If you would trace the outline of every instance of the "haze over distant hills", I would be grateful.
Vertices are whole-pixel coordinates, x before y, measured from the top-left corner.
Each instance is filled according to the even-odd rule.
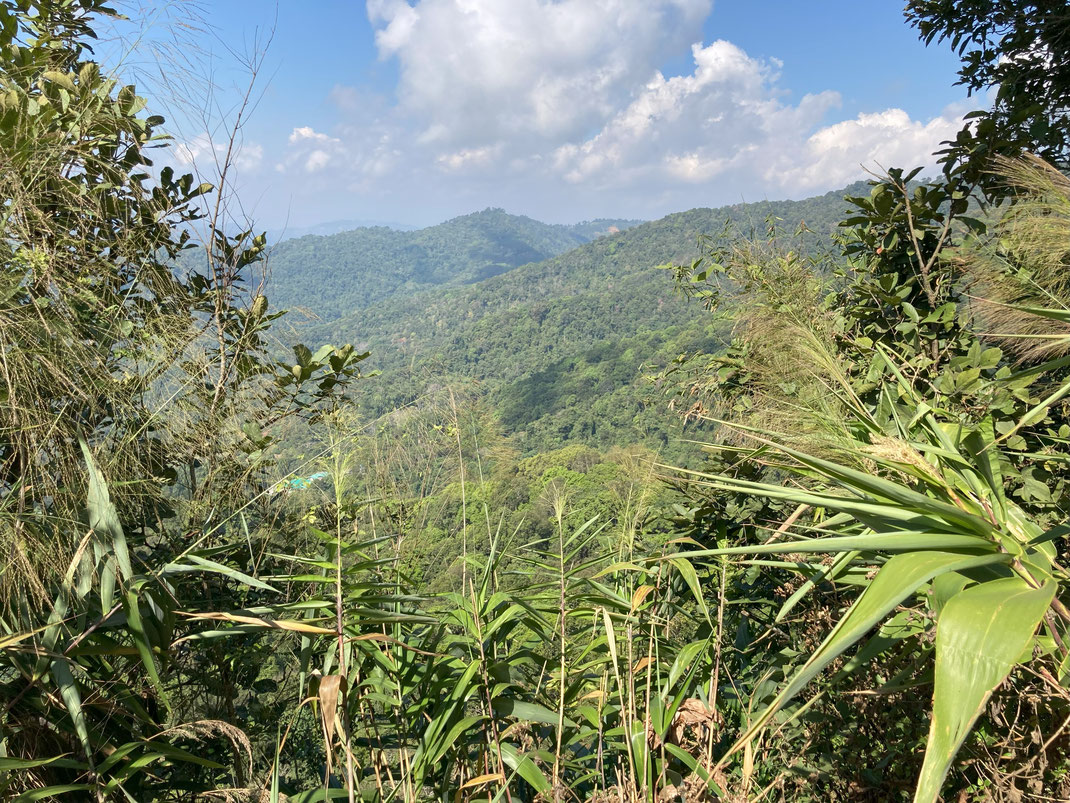
[[[368,365],[383,372],[368,383],[362,403],[369,413],[384,413],[417,397],[430,384],[452,376],[476,383],[488,394],[504,427],[527,452],[574,439],[601,447],[635,441],[665,449],[671,438],[671,416],[645,413],[656,397],[641,376],[687,351],[716,349],[726,336],[722,323],[675,294],[670,275],[655,266],[696,257],[700,236],[720,233],[726,224],[764,235],[771,220],[789,235],[804,222],[806,247],[824,247],[845,210],[844,195],[867,191],[863,184],[802,201],[743,203],[715,209],[694,209],[649,222],[599,220],[570,226],[550,225],[492,208],[411,233],[369,227],[326,237],[308,237],[282,242],[272,250],[270,297],[281,307],[304,308],[315,316],[300,332],[305,341],[354,343],[373,352]]]
[[[383,227],[399,231],[411,231],[417,229],[417,226],[392,221],[370,220],[334,220],[307,226],[286,226],[280,231],[276,241],[280,241],[312,235],[321,236],[326,236],[362,228],[374,228]]]
[[[272,249],[269,265],[273,277],[272,291],[275,302],[283,306],[306,306],[323,319],[340,317],[400,293],[406,296],[420,289],[476,283],[522,265],[548,259],[606,234],[633,226],[642,221],[620,220],[596,220],[573,225],[545,224],[527,217],[511,215],[500,209],[488,209],[416,231],[400,231],[384,227],[361,228],[328,236],[306,236],[281,242]]]

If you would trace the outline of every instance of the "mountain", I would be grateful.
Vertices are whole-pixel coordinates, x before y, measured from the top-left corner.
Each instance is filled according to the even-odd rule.
[[[488,209],[420,230],[400,231],[382,226],[357,229],[328,236],[308,236],[285,240],[273,247],[268,264],[272,274],[272,301],[279,307],[305,307],[323,319],[333,319],[393,296],[410,294],[422,289],[475,283],[528,263],[538,262],[567,251],[610,232],[630,227],[641,221],[601,220],[571,225],[546,224],[526,217],[511,215],[500,209]]]
[[[362,228],[373,228],[384,227],[400,231],[415,231],[418,227],[396,222],[376,220],[336,220],[303,227],[286,226],[275,239],[279,241],[298,238],[311,235],[326,236]]]
[[[428,386],[451,376],[479,386],[491,399],[503,427],[527,454],[577,440],[600,448],[638,442],[664,450],[678,433],[672,417],[650,407],[665,402],[643,377],[685,352],[716,349],[729,336],[723,323],[675,293],[670,273],[655,268],[664,263],[689,261],[699,254],[699,237],[721,233],[726,225],[764,237],[771,222],[789,235],[804,224],[802,247],[824,249],[846,209],[842,191],[801,201],[765,202],[687,211],[604,235],[570,248],[568,242],[598,234],[602,221],[580,227],[550,226],[492,209],[398,238],[403,233],[375,229],[293,243],[281,268],[278,248],[273,256],[274,278],[291,304],[313,307],[322,319],[306,324],[299,336],[307,342],[353,342],[373,353],[368,363],[382,373],[370,382],[361,403],[371,415],[385,413],[420,396]],[[534,249],[534,234],[541,233],[540,248],[559,250],[557,256],[513,267]],[[395,262],[370,257],[375,248],[397,254]]]

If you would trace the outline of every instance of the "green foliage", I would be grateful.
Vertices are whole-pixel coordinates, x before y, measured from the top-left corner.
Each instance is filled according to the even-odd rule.
[[[597,220],[568,226],[544,224],[526,217],[511,215],[500,209],[488,209],[416,231],[398,231],[383,227],[357,229],[330,236],[308,236],[284,241],[271,248],[272,290],[284,306],[308,308],[327,321],[355,313],[388,299],[407,297],[420,290],[438,292],[445,288],[477,283],[529,263],[540,262],[615,231],[635,226],[641,221]],[[352,336],[363,335],[363,329],[355,329]]]
[[[844,250],[853,260],[843,287],[825,295],[812,284],[823,271],[779,250],[759,249],[761,270],[754,271],[754,250],[715,251],[677,273],[681,281],[702,286],[715,271],[747,292],[734,311],[737,340],[728,356],[695,362],[687,393],[700,393],[712,415],[727,417],[711,471],[689,474],[693,494],[705,485],[715,494],[691,514],[697,537],[723,541],[716,549],[687,553],[691,557],[745,554],[778,571],[797,572],[800,582],[770,624],[774,626],[824,583],[861,587],[861,593],[822,642],[801,653],[776,696],[768,701],[760,683],[751,692],[756,715],[721,763],[763,733],[800,691],[834,661],[849,660],[832,681],[866,671],[867,661],[891,659],[901,670],[858,679],[893,694],[903,683],[927,683],[936,656],[932,724],[915,800],[936,800],[949,767],[998,686],[1008,680],[1018,695],[1040,694],[1045,703],[1036,715],[1044,732],[1056,729],[1065,716],[1067,598],[1059,508],[1066,482],[1061,433],[1066,427],[1066,295],[1062,291],[1066,257],[1066,179],[1039,162],[1003,163],[1003,180],[1023,193],[994,228],[999,235],[949,251],[954,200],[940,190],[906,188],[909,179],[896,171],[856,204],[863,213],[850,220]],[[980,320],[1018,322],[991,333],[979,328],[963,288],[1001,290],[976,302]],[[1026,750],[1001,754],[995,783],[1013,783],[1014,764],[1034,761]],[[1030,681],[1010,673],[1022,661],[1052,681],[1055,688],[1027,691]],[[755,513],[783,522],[770,539],[754,527]],[[1041,364],[1016,368],[996,341]],[[894,624],[903,609],[914,625]],[[1056,784],[1062,767],[1039,784]],[[724,292],[709,296],[714,304],[726,303]],[[861,640],[884,621],[878,636]],[[738,545],[722,544],[735,531]]]
[[[681,423],[662,414],[663,398],[645,378],[684,354],[715,349],[725,340],[725,325],[707,319],[699,310],[674,297],[664,274],[653,268],[671,257],[684,261],[696,255],[699,235],[730,220],[746,231],[773,215],[793,227],[803,223],[812,231],[804,235],[807,251],[821,251],[845,209],[841,192],[803,201],[742,204],[716,209],[696,209],[605,236],[549,260],[525,266],[474,284],[403,292],[354,311],[338,320],[312,325],[304,332],[317,339],[360,341],[372,354],[369,362],[382,372],[360,401],[373,418],[413,402],[440,385],[477,382],[524,453],[555,449],[562,441],[577,440],[603,450],[638,443],[676,460],[686,460],[686,450],[680,447]],[[303,262],[287,266],[294,282],[308,276],[313,267]],[[295,293],[289,297],[294,304],[310,304],[312,296]],[[276,257],[273,280],[281,280]],[[334,239],[326,238],[321,245],[333,247]]]
[[[329,346],[314,355],[298,346],[299,372],[273,362],[263,337],[273,318],[262,294],[247,289],[240,276],[263,257],[264,240],[250,231],[224,235],[217,196],[204,250],[207,270],[175,273],[173,260],[192,245],[190,232],[213,188],[164,168],[153,178],[149,149],[160,145],[162,118],[142,114],[146,102],[87,59],[95,18],[114,13],[97,1],[0,3],[0,191],[2,197],[0,269],[3,388],[0,392],[0,539],[4,552],[0,637],[2,795],[26,800],[69,794],[88,799],[154,799],[172,789],[216,788],[247,777],[243,759],[250,745],[238,728],[214,715],[233,701],[204,705],[213,681],[193,653],[175,648],[185,629],[181,607],[194,597],[239,599],[276,590],[230,564],[229,536],[260,489],[255,486],[267,466],[265,429],[291,416],[314,417],[343,393],[363,355]],[[196,742],[216,742],[212,750],[193,747]]]
[[[1056,95],[1066,19],[1040,3],[911,3],[907,14],[928,39],[948,38],[967,55],[963,78],[976,90],[998,83],[999,104],[950,145],[939,182],[896,168],[867,192],[852,187],[845,224],[840,196],[687,212],[643,225],[609,221],[554,227],[491,210],[411,234],[378,229],[286,242],[271,251],[278,293],[329,317],[313,329],[336,342],[366,340],[384,374],[354,403],[349,393],[369,355],[363,346],[272,349],[280,318],[254,279],[269,251],[265,237],[225,216],[226,165],[217,190],[150,164],[162,121],[88,58],[100,2],[0,1],[0,225],[0,531],[7,560],[0,576],[0,796],[24,800],[299,799],[812,800],[1066,793],[1070,626],[1065,561],[1070,330],[1070,183],[1042,161],[987,158],[1033,144],[1065,157],[1065,112]],[[666,384],[682,386],[673,404],[708,443],[709,462],[658,481],[655,464],[690,447],[670,441],[680,424],[659,413]],[[670,258],[691,304],[670,296],[655,266]],[[767,221],[761,243],[733,234]],[[207,208],[204,243],[188,234]],[[979,204],[1001,197],[1006,205],[969,217]]]
[[[1067,57],[1070,19],[1061,0],[970,0],[961,3],[950,0],[911,0],[906,7],[906,17],[927,44],[946,41],[962,60],[959,83],[973,94],[994,89],[995,99],[991,108],[969,114],[969,125],[963,128],[942,154],[947,170],[963,175],[967,184],[981,183],[987,194],[1001,197],[1004,193],[997,178],[985,175],[987,161],[998,155],[1014,157],[1027,150],[1064,169],[1070,156],[1070,119],[1064,99],[1070,88],[1070,61]]]

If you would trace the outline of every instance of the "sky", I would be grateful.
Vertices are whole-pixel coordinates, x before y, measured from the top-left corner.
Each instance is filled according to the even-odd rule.
[[[169,159],[210,179],[248,84],[247,57],[260,52],[261,63],[239,135],[232,178],[242,211],[266,228],[301,228],[339,219],[424,226],[491,206],[554,223],[607,217],[652,219],[689,208],[768,199],[801,198],[837,189],[881,167],[932,165],[932,152],[961,126],[961,116],[979,103],[954,84],[959,63],[946,45],[924,46],[903,18],[900,0],[448,0],[192,0],[125,10],[149,41],[162,42],[167,80],[153,80],[145,70],[139,87],[166,116],[175,141]],[[201,21],[185,24],[190,11]]]

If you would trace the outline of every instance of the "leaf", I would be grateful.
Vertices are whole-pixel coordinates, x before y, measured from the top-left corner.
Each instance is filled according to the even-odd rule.
[[[461,785],[460,789],[465,789],[494,782],[501,783],[505,783],[505,777],[500,773],[490,773],[474,777]]]
[[[799,588],[795,590],[783,604],[775,617],[774,621],[778,623],[782,622],[791,610],[814,588],[821,583],[834,581],[842,570],[847,568],[859,555],[858,551],[842,552],[829,566],[821,566],[817,574],[807,579]]]
[[[131,589],[124,596],[124,607],[130,631],[139,655],[150,679],[165,705],[169,708],[169,700],[158,671],[152,649],[142,619],[136,590]]]
[[[29,631],[13,634],[0,638],[0,650],[5,650],[22,641],[48,629],[53,625],[46,624]]]
[[[442,757],[453,745],[461,734],[483,721],[483,716],[468,716],[457,721],[443,737],[435,743],[435,750],[427,750],[428,762],[433,765],[438,762]]]
[[[643,602],[649,594],[655,590],[655,587],[650,585],[640,585],[633,594],[632,596],[630,608],[630,613],[634,613],[636,610]]]
[[[14,803],[29,803],[62,795],[72,792],[89,792],[94,788],[87,784],[67,784],[65,785],[58,785],[40,788],[27,791],[19,795],[14,799]]]
[[[218,573],[249,586],[275,593],[279,593],[276,589],[266,583],[237,570],[227,566],[194,554],[190,554],[185,557],[195,566],[172,563],[166,564],[161,573],[165,574],[180,572],[188,572],[201,570]]]
[[[825,667],[860,639],[905,599],[935,577],[947,572],[1008,561],[1010,556],[1003,554],[968,556],[939,552],[914,552],[894,556],[880,569],[869,586],[859,597],[822,643],[810,656],[766,709],[736,741],[721,760],[719,765],[759,734],[779,709],[799,692]]]
[[[333,739],[335,724],[337,704],[340,692],[343,688],[344,679],[338,675],[330,675],[320,678],[318,694],[321,718],[325,736],[325,746],[327,753],[328,768],[333,752]]]
[[[63,753],[58,755],[45,758],[35,759],[29,759],[0,756],[0,771],[7,772],[14,770],[19,770],[48,765],[54,762],[60,761],[70,754],[68,753]]]
[[[685,554],[690,558],[726,555],[758,555],[788,553],[804,553],[865,552],[895,551],[900,552],[929,550],[940,551],[956,549],[993,551],[997,546],[988,539],[961,534],[902,531],[819,538],[808,538],[757,545],[692,551]]]
[[[92,749],[90,744],[87,725],[81,703],[81,696],[78,688],[66,658],[58,658],[52,662],[51,667],[52,676],[60,692],[61,697],[69,713],[77,735],[87,758],[92,766]]]
[[[528,756],[520,754],[516,747],[507,742],[501,742],[500,747],[502,760],[509,768],[513,770],[539,793],[549,793],[551,789],[551,784],[533,760]]]
[[[503,717],[510,716],[520,720],[556,726],[558,719],[557,713],[537,703],[521,701],[506,697],[498,697],[492,700],[492,706],[496,714]],[[563,723],[570,727],[575,727],[575,723],[566,717]]]
[[[313,625],[302,621],[290,620],[270,620],[257,617],[234,614],[223,612],[197,613],[178,611],[179,615],[185,616],[194,621],[208,620],[217,621],[225,621],[252,625],[265,628],[286,630],[314,634],[333,635],[337,631]]]
[[[685,581],[692,593],[699,607],[707,621],[710,621],[710,616],[696,571],[690,561],[683,557],[671,557],[667,559],[679,572]]]
[[[99,536],[107,536],[111,541],[111,546],[124,579],[129,579],[133,574],[125,536],[116,510],[110,499],[110,495],[103,474],[97,466],[85,438],[79,437],[79,442],[89,474],[87,505],[89,517],[89,526]],[[103,607],[106,612],[110,607],[110,600],[103,600]]]
[[[1056,583],[1048,582],[1039,588],[1032,588],[1021,577],[1006,577],[973,586],[953,596],[944,606],[937,626],[935,675],[932,718],[926,753],[914,799],[916,803],[935,803],[952,761],[995,688],[1006,678],[1029,644],[1055,593]]]
[[[691,642],[680,649],[670,669],[666,689],[671,692],[682,675],[692,667],[697,656],[708,647],[709,639]]]
[[[710,788],[722,798],[727,799],[727,794],[713,779],[708,770],[699,763],[697,759],[675,744],[667,743],[664,746],[666,750],[683,763],[702,780],[706,783],[708,788]]]

